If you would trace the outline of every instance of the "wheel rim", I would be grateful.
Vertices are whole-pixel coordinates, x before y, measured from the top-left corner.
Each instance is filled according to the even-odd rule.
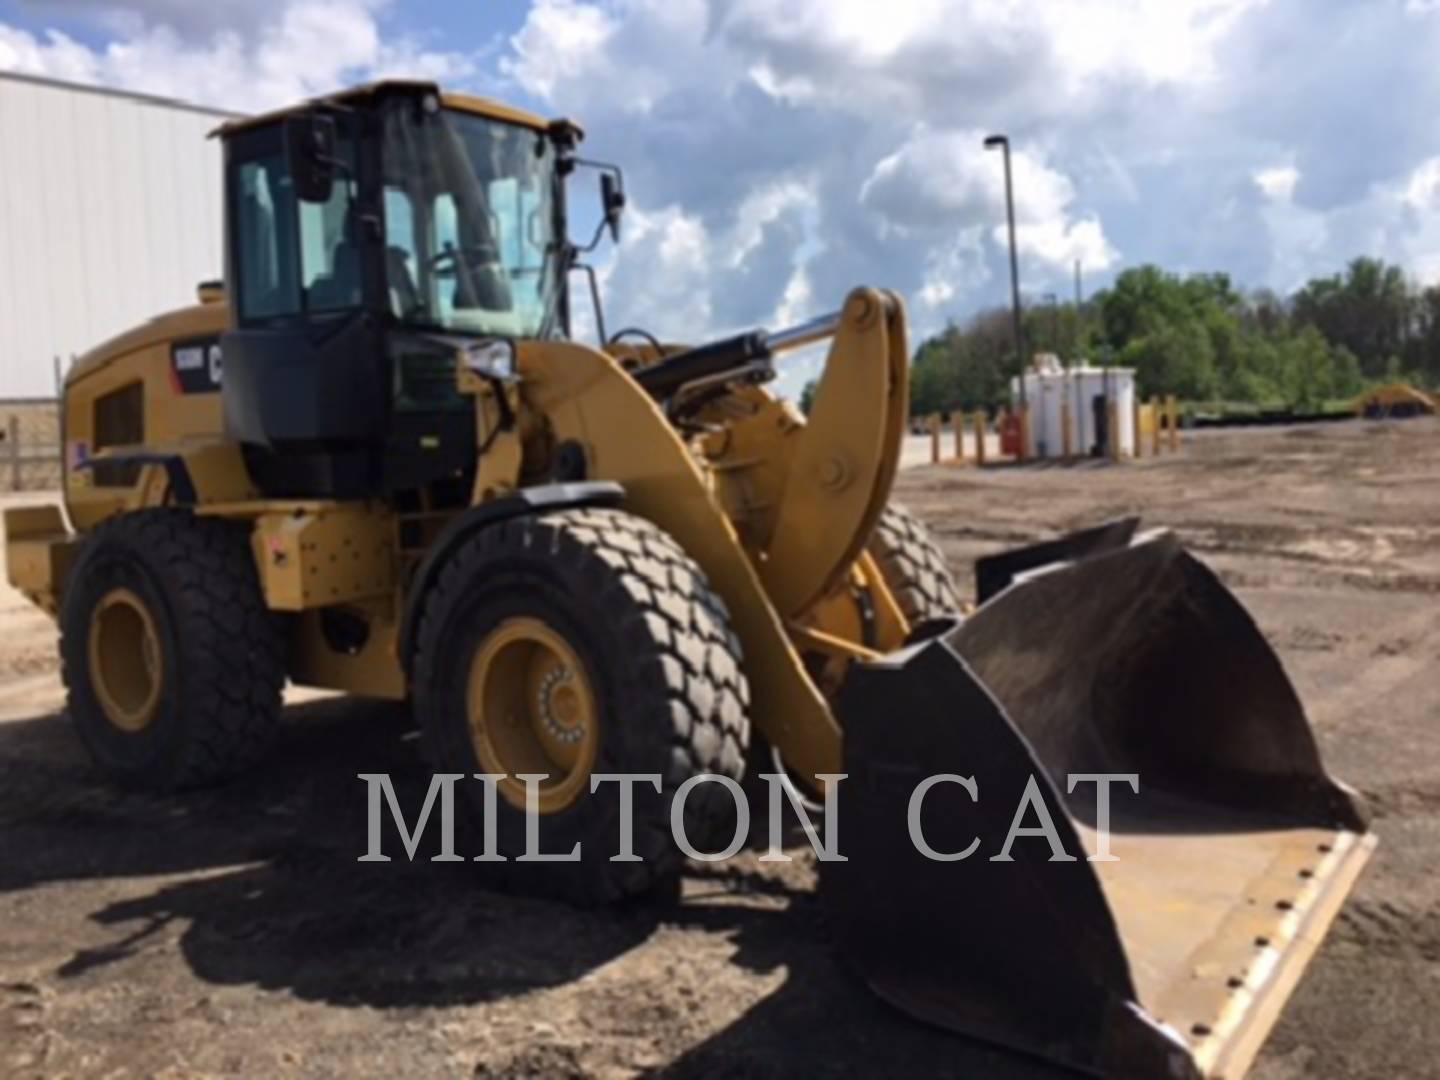
[[[482,640],[471,663],[467,691],[467,715],[472,742],[483,771],[506,776],[497,786],[503,798],[519,809],[526,809],[526,786],[514,777],[523,774],[545,774],[539,786],[538,811],[549,815],[570,806],[587,788],[598,750],[599,726],[595,692],[583,663],[567,640],[543,621],[532,617],[514,617],[503,622]]]
[[[116,728],[131,733],[142,731],[152,723],[158,710],[163,684],[163,656],[154,620],[144,602],[132,590],[117,588],[105,594],[94,609],[89,628],[88,649],[91,683],[105,717]]]

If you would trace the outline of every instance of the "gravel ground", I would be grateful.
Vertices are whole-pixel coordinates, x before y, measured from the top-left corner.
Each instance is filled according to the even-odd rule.
[[[690,1076],[1055,1075],[1037,1064],[915,1026],[889,1012],[852,981],[830,951],[808,861],[779,866],[742,858],[722,869],[694,868],[678,897],[592,912],[486,892],[472,866],[360,863],[366,806],[356,772],[391,771],[412,794],[424,779],[414,737],[398,710],[336,698],[292,703],[278,753],[256,776],[220,791],[174,799],[119,793],[98,782],[61,717],[52,627],[11,591],[0,592],[0,1075],[392,1074],[398,1071],[485,1076]],[[1253,1074],[1262,1078],[1440,1076],[1440,877],[1440,487],[1440,421],[1191,434],[1182,455],[1123,467],[915,468],[903,473],[898,496],[934,526],[957,569],[979,555],[1128,512],[1174,528],[1240,594],[1284,659],[1307,706],[1331,768],[1366,795],[1382,845],[1263,1051]]]

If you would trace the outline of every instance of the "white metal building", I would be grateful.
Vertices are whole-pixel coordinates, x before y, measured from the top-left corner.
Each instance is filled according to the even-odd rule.
[[[160,98],[0,72],[0,399],[49,397],[55,394],[55,358],[68,365],[70,357],[151,316],[195,301],[197,283],[223,276],[222,158],[218,142],[206,136],[230,114]]]

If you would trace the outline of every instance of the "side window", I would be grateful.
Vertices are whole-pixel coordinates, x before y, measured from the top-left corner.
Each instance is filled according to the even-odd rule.
[[[296,313],[300,308],[300,297],[285,241],[292,215],[294,199],[283,156],[278,154],[244,162],[237,171],[238,192],[236,237],[240,250],[240,299],[242,316],[248,320]]]
[[[410,196],[400,188],[386,187],[384,194],[384,203],[387,273],[391,310],[399,318],[407,317],[423,306],[416,284],[419,279],[419,266],[420,252],[417,246],[414,209]]]
[[[144,388],[142,383],[136,382],[99,397],[94,403],[93,424],[93,445],[95,450],[138,445],[144,443]],[[93,466],[94,483],[100,487],[131,487],[138,481],[141,467],[140,462],[110,461],[98,461]]]
[[[459,245],[458,215],[453,196],[448,193],[440,195],[434,202],[432,221],[432,249],[438,252]]]
[[[515,311],[536,322],[543,319],[546,300],[541,290],[546,265],[548,230],[539,218],[544,209],[540,195],[528,178],[505,177],[491,182],[487,190],[490,215],[490,226],[503,268],[509,279],[511,300]]]
[[[459,221],[455,200],[451,194],[445,193],[435,199],[432,207],[430,249],[437,254],[460,248]],[[451,262],[442,262],[435,273],[438,288],[437,314],[443,323],[453,316],[456,305],[456,265]]]
[[[278,126],[236,136],[239,158],[232,167],[232,211],[235,266],[239,283],[239,310],[242,321],[258,321],[358,307],[362,301],[362,276],[359,250],[354,241],[354,177],[351,169],[337,168],[329,200],[323,203],[300,202],[295,195]],[[337,146],[337,156],[346,161],[352,158],[350,141],[342,137]]]
[[[298,202],[300,246],[301,278],[305,292],[307,310],[314,312],[332,311],[361,304],[361,271],[359,253],[352,235],[352,182],[337,176],[329,201],[322,203]]]
[[[491,221],[491,232],[502,263],[509,268],[521,267],[526,261],[523,238],[521,199],[521,187],[519,181],[511,176],[489,182],[487,192]]]

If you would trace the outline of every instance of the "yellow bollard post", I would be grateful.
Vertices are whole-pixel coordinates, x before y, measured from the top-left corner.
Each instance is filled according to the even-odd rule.
[[[929,418],[929,425],[931,437],[931,464],[938,464],[941,458],[940,441],[940,414],[932,414]]]
[[[1120,448],[1121,444],[1119,426],[1119,403],[1111,399],[1107,404],[1107,451],[1109,459],[1113,462],[1118,462],[1120,458]]]
[[[974,414],[974,424],[976,439],[976,451],[975,458],[977,466],[984,466],[986,459],[986,445],[985,412],[978,409]]]
[[[1159,456],[1162,451],[1161,437],[1162,433],[1162,414],[1160,402],[1158,396],[1152,395],[1149,405],[1152,456]]]
[[[1133,401],[1132,423],[1133,457],[1138,460],[1143,456],[1143,440],[1141,436],[1142,416],[1143,407],[1137,394]]]
[[[1169,427],[1169,448],[1172,453],[1179,452],[1179,419],[1178,402],[1176,396],[1172,394],[1167,397],[1167,407]]]
[[[1064,459],[1070,459],[1073,455],[1073,421],[1069,401],[1065,400],[1060,406],[1061,416],[1062,454]]]
[[[963,464],[965,460],[964,445],[964,412],[958,409],[950,414],[953,429],[954,451],[954,459],[957,464]]]

